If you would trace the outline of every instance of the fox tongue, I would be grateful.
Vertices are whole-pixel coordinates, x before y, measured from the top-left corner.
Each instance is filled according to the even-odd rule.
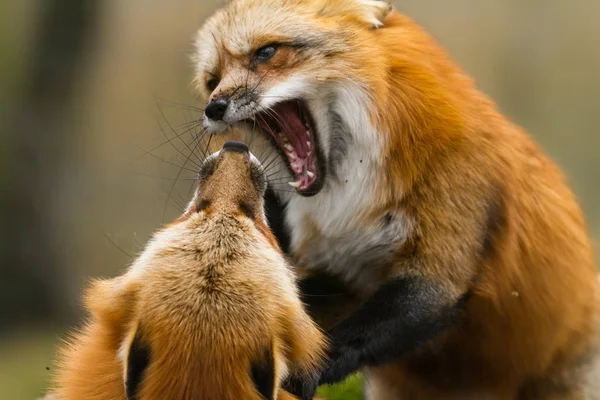
[[[302,158],[306,158],[309,150],[306,142],[310,138],[306,128],[301,119],[299,113],[300,111],[298,106],[292,102],[286,102],[276,106],[273,110],[279,117],[279,121],[284,134],[298,156]]]
[[[301,104],[297,101],[286,101],[273,106],[269,111],[259,114],[255,120],[260,125],[262,129],[271,134],[287,158],[291,169],[294,175],[294,181],[288,183],[293,187],[301,191],[308,189],[317,179],[317,172],[316,157],[313,150],[313,135],[309,127],[308,122],[303,121],[303,110]]]

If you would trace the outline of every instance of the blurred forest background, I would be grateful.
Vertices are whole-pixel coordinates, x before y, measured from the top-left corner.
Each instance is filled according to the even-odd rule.
[[[206,0],[22,0],[0,2],[0,318],[0,399],[33,399],[45,390],[55,347],[68,328],[81,318],[80,293],[90,277],[112,276],[122,271],[156,228],[176,215],[178,205],[185,201],[194,173],[185,169],[174,182],[184,161],[176,150],[182,143],[162,144],[184,131],[201,114],[193,107],[203,107],[191,88],[192,71],[190,59],[192,38],[204,19],[224,1]],[[564,169],[585,210],[594,239],[600,238],[600,100],[600,2],[596,0],[452,0],[401,0],[395,6],[427,27],[512,119],[524,126]],[[338,388],[327,393],[330,398],[359,398],[356,380],[345,393]]]

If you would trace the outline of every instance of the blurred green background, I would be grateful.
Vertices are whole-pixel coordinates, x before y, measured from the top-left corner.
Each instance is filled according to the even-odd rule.
[[[160,145],[176,135],[169,126],[180,134],[201,116],[193,107],[201,107],[191,88],[192,69],[190,60],[192,37],[202,22],[222,1],[200,0],[23,0],[0,2],[0,265],[0,399],[32,399],[43,393],[51,369],[54,347],[67,329],[81,319],[80,292],[91,276],[112,276],[122,271],[156,228],[173,217],[187,197],[194,173],[185,170],[175,182],[179,169],[173,165],[186,162],[175,148],[181,143]],[[600,165],[598,128],[600,124],[600,2],[592,0],[561,1],[557,0],[402,0],[395,5],[428,28],[512,119],[525,127],[566,172],[583,205],[594,239],[600,237]],[[353,379],[343,388],[330,388],[322,393],[330,399],[360,399],[360,378]]]

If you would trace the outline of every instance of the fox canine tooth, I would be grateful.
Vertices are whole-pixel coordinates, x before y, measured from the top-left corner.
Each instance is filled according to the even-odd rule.
[[[314,177],[314,173],[310,171],[306,170],[308,171],[306,172],[309,177],[312,178]]]
[[[301,186],[301,182],[288,182],[289,185],[295,188],[299,188]]]

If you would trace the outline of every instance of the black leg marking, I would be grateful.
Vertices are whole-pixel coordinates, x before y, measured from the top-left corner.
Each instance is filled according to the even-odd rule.
[[[293,374],[287,378],[283,385],[283,389],[302,400],[312,400],[316,393],[320,378],[320,374],[316,374],[309,376],[299,374],[295,375]]]
[[[299,287],[302,302],[306,305],[310,314],[312,314],[332,305],[332,302],[339,298],[351,297],[352,295],[348,290],[345,284],[340,280],[334,276],[323,274],[316,274],[299,282]]]
[[[332,343],[329,362],[322,375],[321,382],[327,384],[339,382],[363,366],[375,366],[396,359],[433,338],[455,323],[470,295],[469,291],[452,305],[448,305],[442,288],[434,283],[418,278],[403,278],[385,285],[366,301],[359,309],[330,332]]]

